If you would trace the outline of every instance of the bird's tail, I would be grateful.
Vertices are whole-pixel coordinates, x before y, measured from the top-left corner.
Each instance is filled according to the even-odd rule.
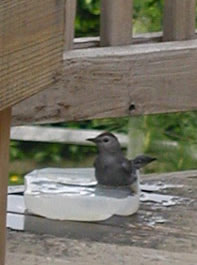
[[[157,160],[156,158],[145,155],[140,155],[138,156],[132,160],[133,163],[136,169],[139,169],[156,160]]]

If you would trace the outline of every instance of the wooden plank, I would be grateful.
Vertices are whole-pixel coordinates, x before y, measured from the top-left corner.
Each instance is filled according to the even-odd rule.
[[[47,1],[33,0],[29,1],[25,0],[6,0],[0,2],[0,81],[0,110],[12,105],[32,95],[56,81],[58,74],[60,74],[62,69],[62,58],[64,42],[64,0],[45,0]]]
[[[181,253],[182,252],[197,254],[197,186],[196,188],[197,172],[181,172],[183,173],[172,172],[168,174],[158,174],[146,176],[142,176],[143,183],[155,185],[156,188],[162,185],[172,185],[171,188],[162,189],[151,193],[165,195],[179,196],[180,200],[176,205],[167,207],[163,205],[151,202],[142,202],[139,210],[137,214],[133,216],[123,217],[114,217],[102,222],[93,223],[73,222],[62,222],[51,220],[47,220],[43,218],[27,216],[25,223],[25,227],[26,231],[30,231],[38,234],[43,233],[74,239],[78,239],[85,238],[90,241],[104,242],[110,244],[125,245],[129,245],[158,250]]]
[[[197,188],[196,184],[197,178],[197,170],[192,171],[172,172],[169,173],[142,175],[141,178],[143,184],[150,185],[158,189],[147,194],[152,195],[174,196],[175,205],[171,206],[159,203],[148,201],[142,201],[138,212],[136,215],[125,217],[115,216],[103,222],[92,223],[84,222],[58,221],[43,218],[26,214],[24,217],[24,228],[26,232],[32,232],[36,234],[45,234],[44,238],[46,238],[47,234],[59,237],[69,240],[77,239],[94,245],[95,241],[101,243],[106,243],[110,245],[125,246],[139,247],[143,253],[147,249],[151,249],[158,253],[162,251],[168,252],[168,257],[175,253],[186,253],[192,255],[197,255]],[[168,264],[174,264],[172,258]],[[39,237],[39,240],[43,240],[43,237]],[[19,247],[20,251],[23,247]],[[38,246],[41,246],[39,241]],[[180,261],[176,263],[181,264]],[[24,242],[22,239],[20,242]]]
[[[195,32],[195,14],[196,0],[165,0],[164,3],[164,25],[163,29],[164,33],[163,39],[166,41],[177,40],[181,40],[190,39],[194,38]]]
[[[50,142],[72,144],[88,146],[95,145],[85,139],[95,137],[104,131],[99,130],[81,129],[74,129],[66,128],[39,126],[16,126],[11,128],[11,134],[10,136],[11,140],[23,141],[46,142]],[[154,141],[153,144],[159,146],[162,150],[178,148],[178,143],[175,141]],[[122,147],[128,147],[129,138],[126,134],[116,133],[115,134],[119,141]],[[142,153],[138,148],[137,154]],[[130,135],[133,137],[133,134]],[[195,152],[193,155],[195,156]]]
[[[131,43],[134,44],[157,43],[162,41],[163,37],[163,36],[162,32],[155,32],[151,33],[147,33],[139,34],[134,35],[131,39]],[[80,49],[91,48],[95,48],[100,46],[100,38],[98,37],[84,37],[80,38],[75,38],[74,41],[74,49]],[[195,35],[194,38],[197,38],[197,31],[195,31]]]
[[[65,3],[65,38],[64,36],[65,42],[65,50],[71,50],[73,47],[74,34],[75,28],[75,21],[76,11],[77,1],[75,0],[66,0]]]
[[[196,265],[197,254],[193,254],[184,252],[161,251],[151,248],[145,248],[121,245],[117,245],[112,242],[109,244],[97,242],[88,242],[83,238],[76,240],[66,239],[65,237],[59,238],[45,235],[44,237],[37,235],[28,234],[19,232],[19,233],[9,231],[10,236],[7,261],[9,265],[46,265],[46,259],[47,261],[47,265],[68,265],[72,264],[83,265],[89,264],[94,265],[106,265],[110,264],[139,265],[149,264],[160,265]]]
[[[94,144],[86,140],[87,138],[91,138],[95,137],[104,131],[99,130],[79,129],[72,129],[64,128],[52,127],[30,126],[20,126],[16,127],[12,127],[11,130],[11,140],[30,141],[51,142],[65,143],[69,144],[73,144],[90,146],[94,145]],[[128,138],[125,134],[116,133],[115,135],[117,136],[120,142],[123,147],[126,147],[128,142]]]
[[[129,44],[131,43],[132,29],[132,0],[102,0],[101,3],[101,26],[100,30],[101,40],[101,46],[117,46]]]
[[[196,87],[197,81],[197,40],[191,40],[182,42],[172,42],[136,45],[121,47],[111,47],[95,49],[79,50],[66,52],[64,56],[64,77],[60,86],[54,86],[25,101],[14,108],[13,120],[13,124],[43,123],[70,120],[77,120],[145,114],[184,111],[193,110],[197,110],[197,91]],[[132,104],[133,110],[130,112],[129,108]]]
[[[0,112],[0,265],[4,265],[5,253],[5,243],[6,237],[5,233],[6,221],[6,209],[7,195],[8,177],[8,173],[9,151],[9,142],[10,128],[11,114],[11,110],[10,108]]]
[[[134,44],[150,43],[161,42],[162,40],[162,34],[161,32],[157,32],[155,33],[149,33],[137,34],[132,37],[130,35],[131,43]],[[80,38],[75,38],[74,41],[74,49],[79,49],[92,48],[99,47],[100,45],[100,37],[82,37]]]

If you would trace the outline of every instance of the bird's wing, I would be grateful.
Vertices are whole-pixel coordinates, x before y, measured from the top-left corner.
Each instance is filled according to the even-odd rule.
[[[128,173],[130,174],[132,170],[130,169],[132,169],[132,165],[131,161],[130,161],[126,159],[123,160],[121,165],[124,170]]]
[[[133,160],[128,160],[126,158],[124,162],[123,160],[122,167],[125,171],[127,174],[127,184],[129,185],[134,183],[137,179],[137,173],[136,168],[132,161]]]
[[[138,169],[139,169],[156,160],[156,158],[145,155],[139,155],[133,159],[133,163],[137,170]]]

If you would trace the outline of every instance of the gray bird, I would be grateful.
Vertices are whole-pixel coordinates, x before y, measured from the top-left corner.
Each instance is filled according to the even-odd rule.
[[[153,161],[157,159],[144,155],[138,155],[134,160],[129,160],[125,158],[123,153],[119,142],[116,136],[109,132],[105,132],[94,138],[90,138],[86,140],[93,142],[97,145],[98,149],[98,155],[94,163],[95,171],[95,176],[97,180],[98,184],[109,186],[123,186],[130,185],[136,181],[137,177],[136,171]]]

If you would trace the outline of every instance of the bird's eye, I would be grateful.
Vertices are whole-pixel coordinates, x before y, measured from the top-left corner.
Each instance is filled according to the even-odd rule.
[[[108,138],[104,138],[103,140],[105,143],[109,142],[109,139]]]

